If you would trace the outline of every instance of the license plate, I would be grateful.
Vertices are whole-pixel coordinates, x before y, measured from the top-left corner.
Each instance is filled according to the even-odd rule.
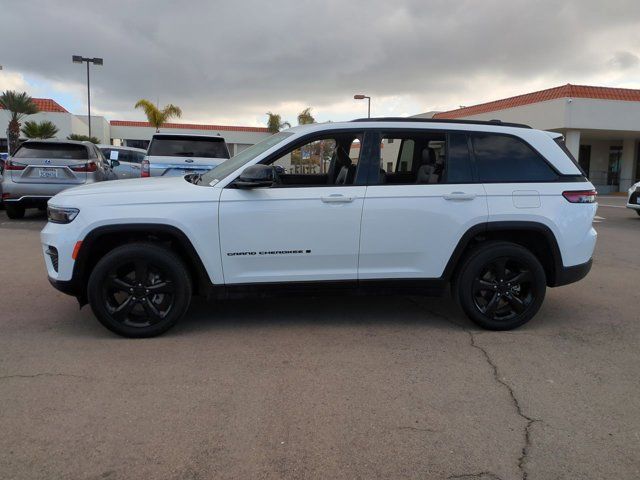
[[[40,168],[39,171],[39,177],[44,178],[56,178],[57,176],[57,169],[53,168]]]

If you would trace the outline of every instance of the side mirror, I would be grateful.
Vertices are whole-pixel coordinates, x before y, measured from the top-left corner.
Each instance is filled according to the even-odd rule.
[[[274,167],[266,165],[258,164],[247,167],[244,171],[243,171],[234,183],[238,188],[247,189],[272,186],[276,180],[276,172]]]
[[[111,160],[111,167],[114,168],[118,167],[120,164],[121,163],[117,160]]]

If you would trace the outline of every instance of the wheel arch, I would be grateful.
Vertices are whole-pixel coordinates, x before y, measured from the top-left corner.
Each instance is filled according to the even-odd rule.
[[[486,241],[493,240],[501,240],[513,242],[528,249],[538,258],[544,269],[548,286],[552,287],[558,285],[561,270],[563,269],[562,256],[554,233],[548,226],[542,223],[529,221],[497,221],[475,225],[468,229],[461,238],[455,248],[446,266],[442,276],[446,280],[453,280],[457,277],[462,258],[479,245]]]
[[[142,224],[115,224],[97,227],[89,232],[84,238],[73,268],[73,282],[76,295],[82,306],[87,303],[86,289],[89,276],[94,267],[103,256],[114,248],[136,241],[147,241],[165,245],[177,254],[184,262],[191,276],[195,294],[207,295],[212,284],[211,280],[198,253],[188,237],[183,231],[173,225],[150,223]]]

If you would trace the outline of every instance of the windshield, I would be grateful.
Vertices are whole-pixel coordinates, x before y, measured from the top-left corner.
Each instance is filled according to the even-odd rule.
[[[228,150],[224,139],[220,138],[196,137],[174,136],[161,136],[152,138],[147,155],[152,156],[172,156],[202,158],[229,158]]]
[[[203,175],[200,184],[208,185],[215,180],[219,181],[226,177],[230,174],[248,163],[261,154],[293,134],[286,132],[279,132],[244,150],[227,161],[219,165]]]
[[[29,142],[22,145],[14,154],[14,158],[37,158],[60,159],[68,159],[77,160],[88,159],[88,152],[86,146],[79,144],[67,144],[45,143],[33,143]]]

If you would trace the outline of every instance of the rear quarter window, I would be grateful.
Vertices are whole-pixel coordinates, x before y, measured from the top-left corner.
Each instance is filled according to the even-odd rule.
[[[17,151],[14,155],[14,158],[37,158],[60,159],[82,160],[89,158],[87,149],[84,145],[66,144],[56,144],[52,143],[48,144],[24,143]]]
[[[478,174],[479,181],[484,183],[535,182],[546,182],[558,180],[558,175],[545,160],[542,156],[524,141],[516,137],[494,134],[473,134],[472,143]]]

